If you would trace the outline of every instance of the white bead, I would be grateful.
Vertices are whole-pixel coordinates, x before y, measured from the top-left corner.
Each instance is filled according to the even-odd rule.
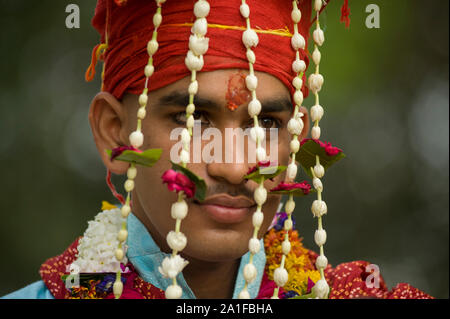
[[[298,74],[299,73],[304,72],[306,69],[306,65],[304,61],[299,59],[296,59],[292,64],[292,68],[294,72]]]
[[[329,291],[329,287],[325,279],[321,279],[317,281],[312,289],[313,294],[317,297],[321,299],[327,298]]]
[[[128,205],[126,204],[122,206],[121,210],[121,214],[123,218],[127,218],[129,214],[131,211],[131,207]]]
[[[322,106],[320,105],[313,105],[315,106],[311,107],[310,111],[311,117],[312,122],[319,121],[322,119],[324,112],[324,110]]]
[[[138,110],[137,115],[138,118],[142,120],[145,119],[146,115],[146,109],[144,107],[140,107]]]
[[[316,140],[320,139],[321,131],[320,127],[318,126],[313,126],[313,128],[311,130],[311,135],[313,139],[318,139]]]
[[[177,299],[181,298],[182,294],[182,290],[180,286],[176,285],[171,285],[169,286],[168,286],[165,292],[165,295],[166,299]]]
[[[320,247],[321,246],[322,246],[326,243],[327,235],[325,230],[323,229],[319,229],[317,230],[316,231],[314,237],[316,245]]]
[[[295,208],[295,201],[290,199],[286,202],[285,206],[285,210],[288,215],[292,214]]]
[[[192,82],[191,82],[189,86],[188,93],[191,95],[196,95],[198,92],[198,81],[196,80]],[[192,113],[194,112],[189,112]]]
[[[300,147],[300,143],[298,139],[292,139],[290,143],[290,149],[291,153],[296,153],[298,152]]]
[[[296,105],[301,106],[303,102],[304,97],[302,91],[300,90],[296,90],[293,97],[294,97],[294,101]]]
[[[291,14],[291,17],[294,23],[299,23],[301,19],[301,11],[297,8],[293,10]]]
[[[120,241],[118,242],[123,242],[127,239],[128,233],[129,232],[125,229],[121,229],[118,233],[117,238]]]
[[[183,200],[182,201],[173,203],[171,207],[171,217],[174,219],[180,219],[180,220],[184,219],[187,215],[188,211],[188,207],[187,203]]]
[[[287,179],[290,181],[294,181],[296,177],[298,169],[296,164],[294,163],[292,163],[288,165],[287,171],[286,176],[287,174]]]
[[[263,187],[260,186],[255,190],[254,195],[255,202],[259,205],[263,205],[265,202],[267,198],[267,190]]]
[[[250,49],[247,49],[246,55],[247,57],[247,61],[248,59],[249,63],[254,64],[256,61],[256,57],[254,51]]]
[[[161,13],[158,13],[158,12],[154,14],[153,19],[153,24],[156,28],[160,26],[162,21],[162,17]]]
[[[257,160],[260,162],[262,162],[266,160],[266,150],[262,147],[257,147],[256,152]]]
[[[320,217],[325,214],[327,213],[327,207],[325,202],[321,200],[314,200],[314,201],[311,208],[312,212],[315,217]]]
[[[298,112],[295,116],[294,118],[299,121],[302,121],[302,117],[305,115],[301,112]]]
[[[313,60],[316,65],[319,65],[320,63],[321,57],[321,53],[318,49],[317,47],[316,47],[313,52],[312,57]]]
[[[302,125],[299,120],[297,120],[293,118],[291,118],[288,123],[287,128],[290,134],[295,135],[299,136],[301,134],[302,130]]]
[[[323,255],[321,255],[317,257],[315,264],[317,269],[325,269],[327,267],[328,263],[327,257]]]
[[[238,296],[239,299],[250,299],[250,295],[247,289],[245,289],[241,291]]]
[[[187,239],[185,235],[184,234],[180,232],[171,231],[167,234],[166,239],[169,246],[172,250],[180,251],[184,249],[185,248],[187,243]]]
[[[256,90],[258,84],[258,80],[256,76],[252,74],[248,75],[247,75],[245,80],[246,84],[247,87],[249,91],[253,91]]]
[[[322,7],[322,0],[315,0],[314,5],[314,10],[318,12]]]
[[[208,2],[209,1],[200,0],[196,2],[194,6],[194,15],[198,18],[204,18],[209,15],[210,10],[210,6]]]
[[[314,30],[313,35],[314,42],[319,46],[321,46],[324,42],[325,38],[324,37],[324,33],[322,29],[318,28],[319,29]]]
[[[261,227],[262,224],[264,219],[264,215],[263,213],[259,211],[255,211],[255,212],[252,217],[253,226],[258,228]]]
[[[186,113],[191,114],[193,114],[195,111],[195,105],[193,104],[189,104],[186,109]],[[198,85],[197,86],[198,88]]]
[[[257,271],[255,266],[253,264],[249,263],[244,266],[243,272],[244,278],[247,283],[250,283],[254,281],[257,275]]]
[[[324,167],[320,164],[316,164],[313,169],[314,171],[315,176],[319,178],[322,178],[324,176],[325,172],[325,171]]]
[[[277,285],[281,287],[282,287],[287,283],[288,279],[288,273],[286,269],[282,268],[278,267],[280,268],[276,268],[274,272],[274,280]]]
[[[150,56],[154,55],[158,49],[159,45],[157,41],[153,39],[149,41],[147,45],[147,51],[149,55]]]
[[[131,192],[134,188],[134,184],[135,184],[133,180],[129,179],[125,181],[124,187],[126,191],[127,192]]]
[[[314,178],[313,179],[313,184],[314,188],[318,191],[323,191],[323,185],[320,179],[316,177]]]
[[[148,66],[147,64],[144,70],[144,73],[146,77],[149,77],[153,75],[154,71],[154,66],[149,64]]]
[[[316,74],[314,73],[310,75],[308,79],[308,85],[312,92],[315,93],[319,92],[321,90],[324,80],[323,76],[320,74]]]
[[[122,260],[124,257],[124,251],[120,248],[119,248],[115,250],[115,256],[118,261],[122,261]]]
[[[291,249],[291,242],[290,244],[289,240],[284,240],[282,243],[282,251],[284,255],[288,255]]]
[[[241,4],[240,8],[240,12],[241,14],[245,19],[249,18],[250,13],[250,9],[248,5],[249,4]]]
[[[207,20],[204,18],[198,18],[194,23],[194,24],[191,31],[194,34],[201,36],[205,36],[207,32],[208,27],[207,24]]]
[[[256,114],[256,116],[259,115],[260,111],[261,111],[261,107],[262,107],[260,102],[258,99],[254,99],[250,101],[248,105],[248,112],[251,118],[253,118]]]
[[[142,146],[143,144],[144,137],[141,131],[135,131],[131,133],[129,137],[130,142],[133,147],[138,148]]]
[[[189,133],[188,129],[184,128],[183,129],[181,133],[181,139],[183,144],[185,145],[190,143],[191,137]]]
[[[207,52],[209,45],[209,38],[203,37],[201,38],[196,35],[191,35],[189,39],[189,48],[195,55],[199,56],[204,54]]]
[[[252,29],[247,29],[247,30],[243,32],[242,39],[243,42],[247,49],[248,48],[255,47],[258,45],[259,41],[259,39],[257,33]]]
[[[190,158],[190,153],[184,149],[182,149],[180,153],[180,161],[183,163],[188,163]]]
[[[193,128],[195,123],[195,120],[192,114],[190,115],[189,115],[187,119],[186,126],[188,128]]]
[[[128,179],[133,180],[137,175],[137,168],[135,167],[130,166],[127,171],[127,175]]]
[[[293,227],[293,221],[290,219],[286,219],[284,223],[284,229],[287,231],[291,230]]]
[[[190,50],[189,50],[185,59],[185,63],[187,67],[190,71],[199,71],[203,68],[204,62],[203,56],[197,56]]]
[[[294,33],[294,34],[291,39],[291,44],[294,50],[304,49],[305,47],[305,40],[303,36],[299,33]]]
[[[252,140],[256,142],[257,140],[262,141],[263,141],[265,137],[265,133],[264,129],[258,126],[259,127],[252,127],[250,130],[250,136]]]
[[[249,249],[250,253],[255,254],[257,254],[259,252],[260,248],[260,240],[259,240],[256,238],[251,238],[249,241]]]
[[[303,83],[302,79],[298,76],[297,76],[293,79],[292,83],[293,85],[296,89],[297,90],[301,90]]]
[[[119,281],[116,280],[113,285],[113,293],[116,299],[120,298],[121,295],[123,291],[123,284],[120,279]]]

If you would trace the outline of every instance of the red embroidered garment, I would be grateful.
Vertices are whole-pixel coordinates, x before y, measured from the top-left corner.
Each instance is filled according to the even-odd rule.
[[[379,288],[367,288],[366,280],[370,273],[366,272],[366,266],[370,264],[365,261],[355,261],[341,264],[333,269],[329,264],[325,270],[325,275],[331,289],[329,299],[365,298],[370,297],[388,299],[429,299],[433,297],[405,283],[401,283],[389,291],[381,275],[379,278]],[[66,269],[76,258],[78,242],[80,237],[65,250],[61,255],[48,259],[40,268],[40,274],[45,284],[55,298],[60,299],[69,298],[73,298],[65,287],[65,282],[60,278],[65,274],[67,274]],[[128,299],[164,299],[164,291],[146,282],[136,274],[131,264],[128,265],[132,270],[124,286],[124,292],[121,298]],[[261,284],[259,293],[256,299],[269,298],[272,296],[275,285],[270,279],[265,271]],[[309,261],[309,265],[314,264],[318,255],[314,251],[303,249],[297,254],[304,254]],[[286,292],[280,289],[279,298],[286,298]],[[106,298],[113,298],[113,294],[109,294]],[[271,233],[269,231],[266,236]]]

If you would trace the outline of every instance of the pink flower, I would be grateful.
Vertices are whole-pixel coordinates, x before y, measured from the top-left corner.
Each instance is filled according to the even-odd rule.
[[[324,141],[326,142],[321,142],[320,140],[310,139],[303,139],[301,142],[301,146],[307,142],[307,141],[312,140],[317,143],[320,147],[324,148],[325,151],[328,156],[334,156],[342,152],[342,150],[336,147],[332,147],[331,143]]]
[[[169,190],[178,192],[183,191],[186,195],[189,198],[193,197],[195,193],[196,187],[194,183],[185,175],[172,169],[169,169],[162,175],[163,183],[166,183]]]
[[[129,150],[134,151],[140,153],[142,153],[142,151],[133,147],[134,146],[119,146],[121,147],[117,147],[113,149],[112,148],[111,154],[111,158],[110,156],[111,161],[115,159],[117,157],[121,155],[124,151]]]
[[[274,188],[270,190],[270,192],[279,191],[288,191],[297,189],[301,189],[305,195],[309,194],[311,187],[308,182],[304,181],[300,183],[288,183],[282,182],[277,186]]]

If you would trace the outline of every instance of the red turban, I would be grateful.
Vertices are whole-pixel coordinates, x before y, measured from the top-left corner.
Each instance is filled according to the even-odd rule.
[[[98,0],[95,15],[92,21],[93,25],[101,35],[101,41],[109,43],[104,55],[105,68],[103,90],[109,92],[120,100],[125,92],[139,94],[143,91],[145,81],[144,68],[148,61],[147,44],[151,37],[153,30],[152,18],[156,10],[155,0],[129,0],[121,5],[112,0]],[[270,30],[285,30],[284,34],[259,33],[259,44],[254,50],[256,57],[255,70],[268,73],[276,77],[286,85],[293,94],[294,89],[291,83],[295,75],[291,68],[295,57],[295,52],[291,46],[291,37],[285,35],[293,32],[293,23],[291,17],[292,6],[291,1],[269,0],[260,1],[249,0],[251,25],[253,29]],[[192,27],[179,25],[196,21],[193,12],[195,0],[172,1],[162,4],[163,21],[158,31],[159,48],[154,57],[155,72],[151,77],[149,83],[149,91],[158,89],[190,75],[190,72],[185,65],[184,60],[188,50],[188,43]],[[205,63],[202,71],[209,71],[232,68],[249,69],[242,38],[243,30],[209,27],[206,35],[209,39],[209,48],[204,57]],[[207,18],[208,24],[245,27],[245,20],[241,15],[239,9],[242,0],[215,0],[210,2],[211,9]],[[307,44],[311,22],[311,0],[300,1],[299,7],[302,13],[299,29]],[[309,61],[306,52],[302,50],[300,56],[308,66]],[[307,89],[303,86],[303,94],[307,96]]]

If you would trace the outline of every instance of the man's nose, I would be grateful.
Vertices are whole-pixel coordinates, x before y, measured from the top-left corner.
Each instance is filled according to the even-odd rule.
[[[212,178],[225,181],[230,184],[238,185],[244,182],[243,178],[246,174],[250,166],[255,164],[248,163],[248,144],[246,139],[242,130],[232,129],[224,131],[222,143],[222,152],[223,156],[221,161],[213,161],[207,164],[207,169],[208,175]]]

